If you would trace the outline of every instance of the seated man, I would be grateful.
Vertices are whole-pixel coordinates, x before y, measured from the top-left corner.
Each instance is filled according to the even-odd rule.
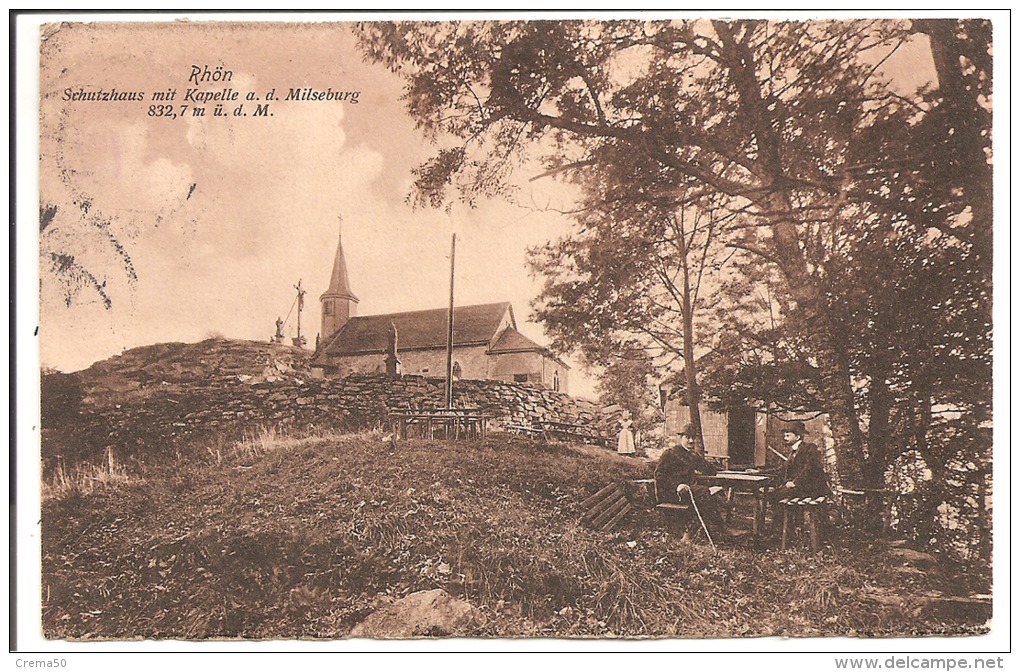
[[[783,499],[796,498],[812,498],[826,496],[831,494],[823,464],[821,452],[815,444],[804,441],[805,427],[804,422],[796,421],[782,431],[782,441],[789,450],[787,460],[777,472],[781,484],[772,494],[771,499],[775,502]]]
[[[672,446],[662,454],[654,472],[656,496],[659,503],[675,503],[690,504],[692,495],[697,509],[714,538],[723,538],[729,536],[720,511],[720,503],[711,493],[709,488],[696,482],[696,475],[714,475],[717,471],[716,467],[707,461],[697,447],[697,435],[692,426],[688,424],[679,436],[679,445]],[[677,489],[678,485],[688,485],[691,491],[678,494]]]

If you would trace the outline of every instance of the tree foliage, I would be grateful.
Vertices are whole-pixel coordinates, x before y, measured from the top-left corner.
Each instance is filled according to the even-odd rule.
[[[408,109],[427,135],[442,144],[436,159],[420,168],[416,185],[420,203],[441,204],[458,193],[468,201],[505,190],[508,175],[530,157],[542,158],[545,173],[579,185],[584,195],[579,237],[547,248],[541,270],[551,271],[545,302],[591,331],[587,355],[602,357],[628,341],[631,317],[648,343],[665,334],[667,309],[647,308],[662,292],[649,275],[667,216],[710,202],[725,223],[725,249],[746,251],[745,278],[719,276],[747,317],[736,331],[706,335],[719,362],[739,351],[743,365],[724,368],[749,393],[763,382],[753,372],[766,372],[787,399],[815,400],[830,417],[841,474],[848,485],[863,482],[881,444],[862,434],[862,425],[877,435],[911,406],[925,428],[932,404],[964,392],[924,382],[952,359],[972,374],[971,397],[988,398],[984,348],[990,328],[990,31],[985,21],[689,21],[418,23],[365,24],[360,33],[365,52],[406,76]],[[883,75],[882,65],[900,50],[929,45],[935,78],[918,91],[903,91]],[[776,292],[756,309],[750,299],[767,285]],[[566,266],[553,271],[557,254]]]
[[[636,350],[622,355],[606,366],[600,375],[596,390],[602,403],[617,405],[628,411],[634,423],[634,429],[643,433],[654,433],[657,428],[661,426],[662,418],[657,396],[654,391],[658,375],[652,360],[644,351]]]
[[[634,192],[641,192],[639,177],[634,175],[625,194],[620,187],[629,180],[613,180],[612,188],[622,191],[616,195],[607,187],[588,192],[611,195],[584,204],[576,218],[577,226],[571,235],[531,252],[532,267],[546,278],[546,285],[536,301],[537,315],[561,350],[578,350],[588,363],[607,367],[606,375],[614,376],[617,369],[630,370],[636,360],[658,369],[660,381],[668,370],[682,370],[685,375],[685,397],[696,434],[701,436],[700,391],[697,381],[695,356],[698,308],[712,291],[702,283],[705,278],[720,273],[729,255],[720,235],[720,223],[711,207],[675,206],[669,201],[634,198]],[[613,167],[617,171],[630,165],[622,161]]]
[[[137,273],[128,251],[115,234],[110,220],[95,211],[91,200],[83,197],[74,203],[78,210],[62,211],[57,205],[45,204],[40,207],[40,268],[59,284],[65,305],[71,306],[83,292],[97,296],[105,309],[109,310],[114,305],[107,287],[107,279],[97,271],[112,257],[120,268],[128,283],[133,285],[137,280]],[[103,259],[103,264],[94,264],[96,255]]]

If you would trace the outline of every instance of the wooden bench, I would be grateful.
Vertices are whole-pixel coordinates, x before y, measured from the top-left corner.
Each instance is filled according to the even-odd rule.
[[[803,514],[804,524],[809,533],[810,545],[812,552],[817,552],[820,547],[820,539],[821,529],[827,518],[827,510],[831,502],[828,497],[822,496],[813,498],[805,497],[780,499],[778,503],[783,513],[782,524],[781,550],[786,550],[790,536],[791,519],[798,514]]]
[[[547,438],[555,438],[569,440],[577,440],[583,443],[605,446],[609,443],[593,428],[589,426],[553,421],[540,421],[535,424],[542,430]]]
[[[583,500],[580,506],[583,511],[581,520],[598,530],[606,532],[610,531],[616,527],[633,508],[628,498],[625,483],[614,483],[605,487]]]
[[[523,436],[533,439],[544,436],[544,431],[540,428],[524,425],[512,424],[508,424],[503,427],[508,433],[516,435]]]

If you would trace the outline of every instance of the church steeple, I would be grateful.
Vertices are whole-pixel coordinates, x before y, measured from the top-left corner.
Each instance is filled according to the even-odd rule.
[[[327,290],[319,299],[322,307],[321,330],[321,337],[323,341],[337,332],[350,318],[355,316],[359,300],[351,291],[346,262],[342,242],[342,217],[340,217],[340,232],[329,286]]]

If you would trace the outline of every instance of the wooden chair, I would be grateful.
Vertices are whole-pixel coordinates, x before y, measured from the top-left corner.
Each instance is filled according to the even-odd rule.
[[[690,532],[690,527],[694,513],[691,504],[672,500],[678,496],[677,492],[664,493],[662,484],[656,480],[654,484],[655,509],[657,513],[661,515],[668,525],[685,530],[685,538]]]

